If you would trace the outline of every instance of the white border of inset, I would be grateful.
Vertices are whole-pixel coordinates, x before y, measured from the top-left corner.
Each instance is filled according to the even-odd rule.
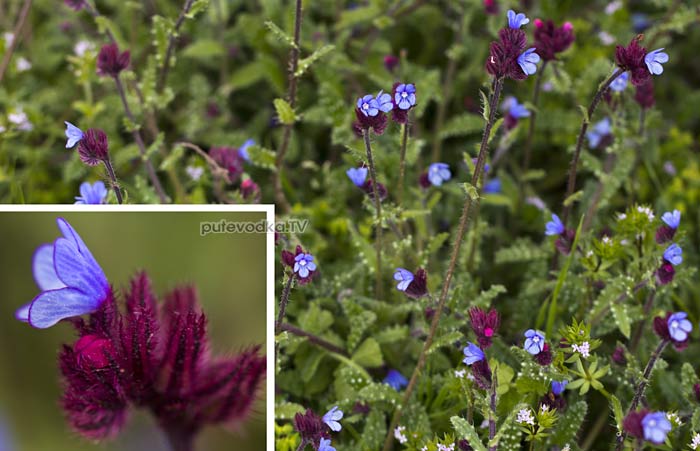
[[[185,205],[160,205],[156,204],[138,205],[70,205],[56,204],[32,205],[0,204],[0,213],[31,213],[46,212],[50,213],[109,212],[143,212],[152,213],[175,212],[211,212],[234,213],[238,212],[259,213],[265,213],[268,224],[274,224],[275,218],[274,204],[266,204],[224,205],[219,204]],[[267,254],[266,269],[266,329],[266,352],[267,362],[266,385],[266,451],[274,451],[274,421],[275,391],[274,387],[275,369],[274,347],[275,285],[274,273],[275,259],[275,233],[268,232],[266,239]]]

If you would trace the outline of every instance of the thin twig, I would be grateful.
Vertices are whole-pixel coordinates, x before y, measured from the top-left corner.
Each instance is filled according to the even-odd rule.
[[[173,145],[178,146],[182,146],[190,149],[196,152],[206,161],[210,168],[214,177],[223,180],[228,184],[232,183],[231,182],[228,169],[222,167],[212,158],[203,150],[198,146],[192,143],[186,142],[177,142]]]
[[[527,139],[526,140],[523,158],[522,175],[526,174],[529,168],[531,157],[531,149],[533,141],[535,129],[535,125],[537,113],[537,108],[543,75],[549,61],[545,60],[542,66],[538,71],[534,87],[532,102],[533,107],[530,113]]]
[[[13,38],[5,52],[2,60],[0,63],[0,83],[2,82],[5,73],[11,61],[12,56],[20,38],[22,30],[26,22],[32,4],[32,0],[25,0],[22,8],[19,14],[18,19],[13,31]]]
[[[398,182],[397,193],[397,204],[401,206],[403,198],[404,187],[405,167],[405,158],[407,146],[407,142],[409,133],[409,123],[407,118],[407,122],[402,126],[402,140],[400,152],[399,178]]]
[[[342,355],[348,358],[348,355],[346,351],[327,341],[315,335],[298,328],[290,324],[286,323],[281,323],[281,330],[289,332],[297,336],[304,337],[308,339],[312,343],[331,352]]]
[[[376,214],[376,235],[375,239],[376,259],[375,284],[375,298],[381,300],[383,296],[382,289],[382,267],[381,260],[383,241],[383,230],[381,204],[381,199],[379,193],[379,189],[377,181],[376,170],[373,159],[370,138],[370,133],[369,129],[363,129],[363,136],[369,168],[373,192],[372,196],[374,201]]]
[[[185,20],[186,16],[189,12],[195,0],[186,0],[177,20],[168,38],[168,44],[165,57],[164,58],[163,65],[157,85],[157,92],[161,93],[165,86],[170,67],[170,61],[180,29]]]
[[[103,162],[106,168],[111,181],[111,184],[116,197],[119,204],[122,204],[123,202],[120,186],[117,180],[111,161],[107,157]]]

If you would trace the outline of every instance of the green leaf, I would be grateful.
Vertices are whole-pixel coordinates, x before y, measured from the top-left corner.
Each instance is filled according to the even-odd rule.
[[[198,14],[206,9],[209,5],[209,0],[195,0],[191,7],[189,11],[185,16],[187,19],[191,19],[195,18]]]
[[[461,184],[464,189],[466,194],[470,197],[472,201],[475,201],[479,199],[479,193],[477,187],[468,182],[465,182]]]
[[[471,447],[476,451],[488,451],[481,440],[474,426],[461,417],[454,416],[449,419],[460,439],[466,439]]]
[[[579,190],[564,200],[563,205],[567,207],[571,205],[575,202],[579,200],[583,197],[583,190]]]
[[[210,39],[197,39],[194,43],[190,45],[182,52],[183,56],[208,62],[212,59],[222,57],[225,55],[225,50],[222,44],[218,41]]]
[[[274,151],[264,148],[258,145],[248,146],[248,152],[251,164],[260,168],[273,169],[275,168],[275,157],[276,155]]]
[[[95,21],[98,27],[98,31],[104,35],[109,30],[115,38],[120,48],[125,47],[125,42],[118,29],[110,19],[103,15],[100,15],[95,18]]]
[[[152,24],[151,31],[153,38],[153,44],[156,50],[155,57],[160,67],[163,66],[169,42],[169,36],[174,30],[174,24],[172,20],[156,15],[152,19]],[[169,63],[173,64],[173,57]]]
[[[482,104],[482,116],[485,121],[488,122],[490,118],[490,105],[488,95],[482,90],[479,91],[480,95]]]
[[[302,413],[306,410],[302,405],[294,403],[288,402],[282,402],[275,405],[275,418],[281,420],[289,420],[293,419],[296,413]]]
[[[590,123],[590,119],[587,108],[586,107],[582,105],[578,105],[578,107],[581,112],[583,117],[583,121],[586,123]]]
[[[610,399],[611,409],[612,409],[618,431],[621,431],[624,418],[622,407],[619,399],[615,395],[611,395]]]
[[[298,63],[298,68],[295,73],[295,77],[299,77],[303,75],[313,63],[317,61],[335,49],[335,45],[325,45],[315,51],[309,56],[307,58],[301,59]]]
[[[356,352],[353,354],[352,359],[355,363],[367,368],[375,368],[380,366],[384,363],[380,347],[375,339],[370,337],[365,340],[358,348]]]
[[[297,118],[295,113],[293,109],[285,99],[278,98],[273,101],[277,114],[280,123],[287,125],[293,125]]]
[[[467,113],[451,118],[440,131],[440,138],[442,139],[459,136],[464,136],[481,132],[484,126],[482,121],[477,114]],[[471,159],[468,160],[469,164],[471,164]]]
[[[611,304],[611,309],[612,313],[619,330],[626,338],[630,338],[631,330],[631,322],[626,304],[615,302]]]
[[[292,36],[289,35],[283,30],[271,21],[265,21],[265,25],[279,41],[284,43],[284,44],[289,47],[298,48],[297,47]]]
[[[499,249],[495,255],[495,264],[516,263],[548,259],[549,254],[542,246],[534,243],[529,239],[525,238],[518,238],[512,245]]]
[[[587,414],[588,406],[585,401],[579,401],[574,404],[569,406],[563,415],[558,420],[556,429],[554,431],[548,439],[548,444],[562,446],[567,443],[573,442]],[[546,449],[550,449],[548,446]]]
[[[508,292],[505,286],[498,284],[489,287],[489,289],[481,291],[479,295],[470,303],[470,306],[485,308],[490,305],[493,300],[499,295]]]
[[[185,150],[184,146],[176,146],[162,162],[159,167],[159,170],[166,170],[172,167],[174,168],[176,163],[181,159],[184,154]]]

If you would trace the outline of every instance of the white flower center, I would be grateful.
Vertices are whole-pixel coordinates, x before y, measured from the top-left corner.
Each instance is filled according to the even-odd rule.
[[[672,321],[671,326],[671,328],[675,329],[679,327],[679,325],[678,321]]]
[[[402,98],[405,98],[409,95],[405,92],[404,92],[401,94]]]
[[[362,108],[366,110],[367,109],[369,109],[369,104],[367,103],[363,103]]]

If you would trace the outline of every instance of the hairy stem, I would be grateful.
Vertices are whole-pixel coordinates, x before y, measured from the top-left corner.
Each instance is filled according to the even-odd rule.
[[[302,16],[302,0],[296,0],[295,11],[294,36],[294,44],[290,50],[288,80],[289,85],[288,88],[287,100],[290,106],[294,109],[296,105],[297,81],[296,70],[297,72],[300,53],[300,39]],[[284,129],[282,142],[276,154],[275,165],[275,170],[273,173],[273,182],[274,186],[276,203],[282,212],[288,212],[291,208],[283,190],[282,183],[282,176],[285,156],[289,146],[291,139],[293,124],[286,124]]]
[[[405,157],[406,153],[407,143],[409,132],[409,125],[408,121],[402,125],[402,140],[400,152],[399,178],[398,182],[397,193],[397,204],[400,206],[402,202],[404,189],[405,165]]]
[[[497,386],[497,376],[495,373],[492,380],[490,398],[489,425],[489,443],[494,439],[496,432],[496,418],[497,396],[496,390]],[[495,445],[489,446],[489,451],[497,451],[498,447],[496,443]]]
[[[186,0],[176,22],[168,38],[168,44],[163,64],[158,81],[157,88],[157,92],[161,93],[165,87],[170,67],[170,63],[179,31],[195,0]]]
[[[306,338],[312,343],[322,348],[334,353],[349,357],[346,351],[339,347],[327,341],[322,338],[303,330],[288,323],[281,323],[281,330],[289,332],[297,336]]]
[[[291,290],[294,281],[297,275],[293,273],[288,279],[288,280],[284,287],[280,301],[280,305],[276,322],[275,323],[275,335],[278,335],[282,330],[282,326],[285,316]]]
[[[5,73],[10,63],[13,54],[21,35],[22,30],[26,22],[32,4],[32,0],[25,0],[22,8],[19,14],[18,19],[13,30],[13,35],[14,37],[8,47],[5,51],[2,60],[0,63],[0,83],[2,82]]]
[[[394,413],[383,448],[384,451],[391,451],[393,444],[393,431],[401,419],[402,407],[406,406],[416,386],[419,377],[427,358],[427,352],[431,346],[438,327],[439,322],[448,294],[452,278],[456,268],[461,246],[469,226],[470,211],[472,203],[471,197],[467,195],[465,201],[453,247],[448,267],[442,287],[437,307],[431,325],[430,329],[417,363],[403,397],[401,403],[397,408]],[[472,177],[471,184],[476,187],[482,174],[488,152],[488,144],[491,132],[495,119],[495,115],[500,98],[503,81],[502,77],[493,81],[491,98],[489,104],[489,117],[485,126],[475,169]]]
[[[194,451],[194,435],[185,428],[177,426],[165,427],[164,432],[172,451]]]
[[[593,99],[588,107],[586,117],[583,118],[579,134],[577,139],[575,151],[570,164],[568,177],[567,190],[564,198],[565,204],[561,219],[562,223],[566,226],[569,214],[572,206],[572,202],[566,202],[573,195],[576,183],[577,168],[586,132],[590,121],[604,93],[613,81],[619,77],[625,71],[620,68],[615,71],[612,75],[601,84]]]
[[[363,136],[372,184],[373,193],[372,196],[374,201],[376,214],[376,227],[375,248],[376,252],[375,291],[375,297],[382,300],[382,269],[381,258],[383,239],[381,201],[377,182],[376,171],[372,154],[369,129],[363,129]]]
[[[106,168],[111,181],[111,184],[116,197],[119,204],[122,204],[123,202],[122,196],[119,184],[116,177],[111,161],[107,159],[103,161]]]
[[[529,169],[531,154],[531,150],[534,136],[538,101],[543,77],[548,61],[545,60],[542,66],[538,71],[536,76],[532,100],[533,109],[530,114],[529,120],[528,133],[525,145],[523,158],[522,175],[526,174]]]

